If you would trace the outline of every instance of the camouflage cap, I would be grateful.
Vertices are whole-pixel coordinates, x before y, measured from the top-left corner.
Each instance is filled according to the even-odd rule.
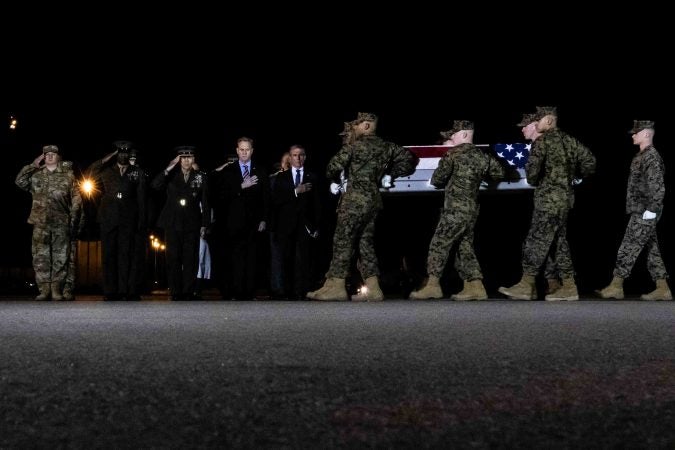
[[[451,129],[446,131],[441,131],[440,134],[443,138],[448,139],[454,134],[460,131],[465,130],[474,130],[474,126],[473,122],[465,120],[455,120]]]
[[[353,124],[352,122],[344,122],[344,126],[343,131],[338,134],[340,135],[346,135],[352,132]]]
[[[544,107],[537,106],[536,111],[533,116],[533,119],[536,121],[540,120],[544,117],[550,115],[558,117],[557,116],[557,109],[556,107],[548,106],[542,106]]]
[[[536,122],[535,115],[534,113],[524,113],[520,123],[517,124],[517,126],[522,127],[524,127],[534,122]]]
[[[359,112],[356,119],[351,123],[355,124],[359,124],[365,121],[375,122],[379,121],[377,115],[373,113],[369,113]]]
[[[60,153],[59,148],[55,145],[46,145],[42,147],[43,154],[45,154],[50,152],[55,153]]]
[[[177,156],[184,156],[186,157],[191,156],[195,156],[196,147],[194,146],[179,146],[175,148],[175,149],[177,153]]]
[[[635,134],[645,129],[654,129],[655,124],[654,121],[646,120],[634,120],[634,124],[632,129],[629,132],[629,134]]]

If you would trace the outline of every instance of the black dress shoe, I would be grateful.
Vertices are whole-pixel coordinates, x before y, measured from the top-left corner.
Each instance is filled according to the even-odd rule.
[[[126,300],[129,301],[141,301],[141,296],[137,294],[131,294],[126,296]]]
[[[103,298],[104,301],[116,301],[120,300],[120,299],[119,295],[115,294],[110,294],[108,295],[104,295]]]

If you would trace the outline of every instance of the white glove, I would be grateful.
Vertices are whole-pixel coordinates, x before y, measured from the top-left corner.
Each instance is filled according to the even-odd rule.
[[[572,185],[575,186],[581,184],[583,180],[580,178],[575,178],[574,180],[573,178]]]
[[[645,210],[642,217],[643,220],[652,220],[656,218],[657,214],[648,210]]]
[[[340,192],[340,184],[336,183],[331,183],[330,186],[330,192],[335,195],[339,194]]]
[[[390,175],[384,175],[381,181],[381,186],[384,188],[391,188],[392,186],[392,179]]]

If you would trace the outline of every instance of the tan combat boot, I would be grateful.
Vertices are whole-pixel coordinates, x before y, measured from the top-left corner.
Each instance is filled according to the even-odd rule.
[[[603,289],[595,292],[601,297],[606,299],[609,298],[623,299],[624,297],[623,285],[624,279],[619,277],[614,276],[612,280],[608,286]]]
[[[70,284],[66,284],[65,286],[64,284],[63,295],[63,300],[68,301],[72,301],[74,300],[74,296],[72,292],[72,287]]]
[[[545,301],[574,301],[579,300],[579,297],[577,287],[573,278],[564,279],[561,287],[553,293],[545,296]]]
[[[345,278],[328,278],[322,288],[312,293],[314,294],[311,298],[315,300],[328,301],[348,301],[349,299],[345,286]]]
[[[482,279],[477,279],[469,281],[465,281],[463,290],[460,292],[451,296],[451,299],[457,301],[484,300],[488,298],[486,291],[483,284]]]
[[[536,296],[535,283],[534,276],[523,274],[522,278],[516,285],[509,287],[501,287],[497,290],[511,299],[524,300],[534,300]]]
[[[40,293],[35,298],[35,300],[40,301],[44,301],[49,299],[51,292],[50,287],[50,283],[40,283],[38,284]]]
[[[547,280],[546,278],[547,284],[546,293],[547,295],[556,293],[562,286],[562,283],[556,278],[548,278]]]
[[[365,286],[361,288],[360,292],[357,294],[352,296],[351,300],[355,302],[365,302],[380,301],[384,300],[384,296],[382,291],[379,285],[378,277],[373,276],[365,279]]]
[[[656,280],[656,289],[648,294],[642,294],[641,299],[646,301],[659,300],[672,300],[672,294],[665,279]]]
[[[409,297],[411,299],[438,299],[443,298],[443,293],[439,282],[439,278],[435,276],[430,275],[425,285],[422,289],[412,292]]]
[[[60,301],[63,300],[63,296],[62,296],[60,283],[56,282],[52,282],[51,285],[51,292],[52,300],[56,301]]]

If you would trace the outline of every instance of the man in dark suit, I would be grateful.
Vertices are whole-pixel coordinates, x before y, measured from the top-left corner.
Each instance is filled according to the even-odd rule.
[[[195,160],[195,148],[191,146],[177,147],[177,155],[164,170],[155,177],[151,186],[157,190],[166,189],[167,197],[165,205],[158,220],[158,224],[165,232],[168,272],[168,283],[172,300],[193,300],[198,270],[199,248],[200,237],[204,236],[211,219],[211,211],[208,198],[207,175],[193,168]],[[173,170],[180,162],[180,170]]]
[[[318,226],[320,218],[320,204],[317,186],[318,180],[315,174],[305,169],[306,152],[302,146],[296,145],[290,147],[291,169],[279,174],[272,190],[272,197],[274,208],[274,220],[276,236],[283,255],[284,265],[283,284],[287,297],[293,299],[304,299],[310,287],[311,273],[310,256],[311,240],[318,238]]]
[[[94,179],[102,195],[96,221],[100,224],[103,258],[103,271],[104,275],[103,288],[105,300],[140,300],[138,289],[139,281],[136,276],[143,271],[137,266],[138,259],[134,257],[137,234],[146,228],[146,209],[147,195],[145,174],[139,167],[130,164],[130,154],[134,145],[127,141],[116,141],[113,145],[114,151],[100,160],[93,163],[88,169],[89,176]],[[115,154],[117,158],[111,163]]]
[[[252,300],[255,292],[257,243],[262,232],[266,230],[269,212],[269,179],[265,170],[252,161],[253,147],[253,139],[242,137],[237,140],[237,162],[223,165],[214,175],[219,178],[213,184],[220,191],[214,195],[218,204],[216,219],[225,228],[231,256],[232,285],[234,297],[241,300]]]

